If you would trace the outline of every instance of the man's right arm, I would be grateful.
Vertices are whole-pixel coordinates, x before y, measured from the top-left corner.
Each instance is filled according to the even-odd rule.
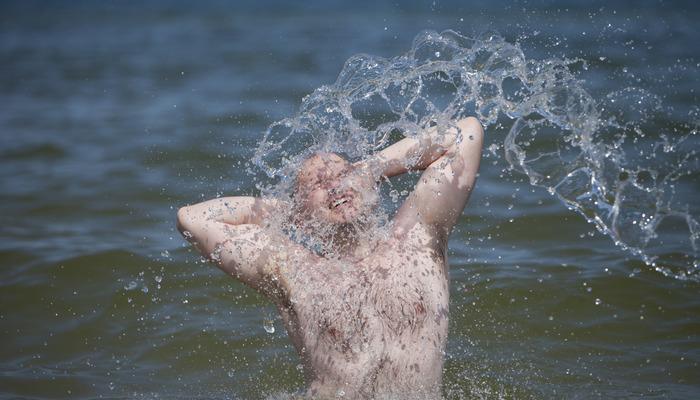
[[[179,209],[177,216],[177,225],[184,237],[189,241],[206,257],[224,271],[246,284],[271,296],[277,288],[270,285],[277,280],[279,272],[274,261],[284,249],[286,241],[272,238],[268,229],[262,226],[265,220],[274,210],[275,204],[269,201],[251,197],[226,197],[207,201]]]
[[[226,197],[213,199],[189,206],[181,208],[178,212],[178,223],[183,222],[189,222],[207,220],[216,220],[220,222],[232,225],[249,224],[261,224],[274,208],[276,204],[270,200],[264,200],[259,198],[244,196],[237,196],[235,197]]]

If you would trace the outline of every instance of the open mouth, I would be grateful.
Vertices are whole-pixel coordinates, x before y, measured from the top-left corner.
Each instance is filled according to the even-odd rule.
[[[332,202],[331,207],[333,209],[338,207],[350,201],[350,198],[348,197],[343,197]]]

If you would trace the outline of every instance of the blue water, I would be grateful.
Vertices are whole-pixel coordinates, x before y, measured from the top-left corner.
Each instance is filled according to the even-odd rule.
[[[199,260],[174,229],[175,208],[217,195],[258,194],[246,166],[269,123],[295,114],[303,97],[322,85],[333,83],[348,57],[361,52],[389,58],[406,52],[419,31],[451,29],[473,36],[493,30],[522,49],[529,60],[582,58],[589,66],[575,71],[593,98],[634,86],[658,95],[667,109],[651,126],[670,133],[698,119],[700,8],[693,2],[592,3],[588,2],[410,2],[393,3],[279,2],[116,3],[6,2],[0,4],[0,193],[3,211],[0,218],[0,398],[263,398],[270,394],[292,392],[304,386],[297,359],[277,319],[273,335],[263,329],[264,320],[275,312],[264,299]],[[665,276],[613,242],[543,189],[531,186],[524,175],[510,169],[503,156],[502,140],[510,127],[505,117],[489,129],[479,183],[450,242],[451,286],[451,326],[445,369],[446,398],[692,398],[700,396],[700,339],[698,282]],[[682,182],[678,201],[697,212],[697,155],[682,164],[695,172]],[[697,138],[683,143],[686,152],[697,147]]]

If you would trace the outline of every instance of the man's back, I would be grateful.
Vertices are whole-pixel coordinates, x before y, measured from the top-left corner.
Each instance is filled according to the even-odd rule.
[[[289,333],[302,356],[307,376],[311,382],[309,394],[323,398],[343,395],[353,398],[376,398],[377,394],[416,395],[421,398],[438,397],[441,379],[442,364],[448,326],[448,283],[444,246],[438,245],[425,228],[418,224],[408,232],[378,245],[370,256],[360,260],[328,259],[290,261],[286,273],[289,290],[289,302],[280,306]]]

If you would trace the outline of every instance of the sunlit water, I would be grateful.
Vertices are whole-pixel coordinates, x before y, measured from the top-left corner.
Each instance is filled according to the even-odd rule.
[[[635,9],[572,3],[555,6],[478,4],[473,8],[441,2],[434,5],[347,9],[320,3],[294,10],[279,3],[273,12],[252,4],[110,8],[106,6],[2,6],[0,100],[2,217],[0,291],[0,392],[4,398],[246,398],[281,397],[304,387],[299,362],[272,307],[260,297],[199,260],[174,230],[174,211],[178,206],[219,195],[260,193],[290,176],[273,149],[265,147],[289,120],[304,128],[281,149],[293,157],[324,146],[357,158],[381,147],[382,135],[412,134],[431,119],[446,126],[455,115],[477,114],[488,127],[480,180],[450,243],[451,283],[451,327],[445,369],[445,396],[451,398],[695,398],[700,392],[697,374],[700,306],[697,278],[698,150],[697,8],[648,5]],[[416,178],[408,175],[384,190],[388,214]],[[328,129],[319,117],[335,113],[328,123],[356,122],[352,129]],[[405,108],[406,100],[424,98],[421,108]]]

